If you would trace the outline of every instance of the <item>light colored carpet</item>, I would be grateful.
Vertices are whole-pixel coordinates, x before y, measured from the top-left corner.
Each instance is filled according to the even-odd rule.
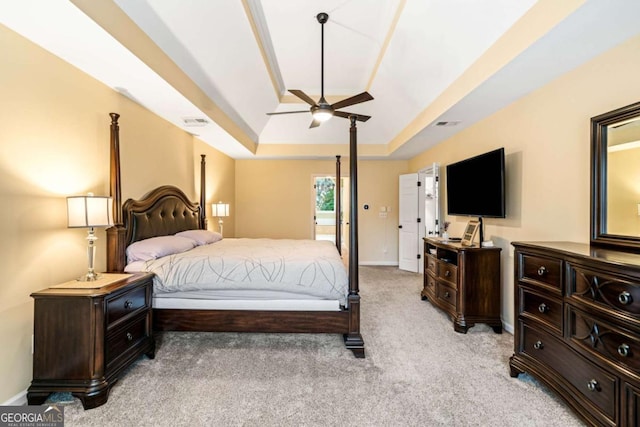
[[[77,399],[65,406],[65,420],[67,426],[434,426],[582,426],[563,403],[526,375],[514,379],[509,376],[508,359],[513,351],[513,336],[507,333],[498,335],[485,325],[477,325],[466,334],[455,333],[450,319],[420,298],[422,275],[404,272],[392,267],[361,267],[360,272],[362,303],[362,332],[366,346],[366,359],[355,359],[338,335],[202,333],[164,333],[159,335],[155,360],[141,358],[112,389],[108,402],[99,408],[85,411]]]

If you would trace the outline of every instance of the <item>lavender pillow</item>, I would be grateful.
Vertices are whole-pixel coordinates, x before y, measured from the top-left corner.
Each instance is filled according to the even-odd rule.
[[[175,236],[178,236],[190,239],[194,241],[196,246],[204,245],[217,242],[223,238],[221,234],[219,233],[207,230],[187,230],[175,234]]]
[[[195,242],[191,239],[178,236],[159,236],[135,242],[127,247],[126,251],[127,257],[127,263],[131,263],[137,261],[145,261],[173,254],[184,252],[191,249],[196,246]]]

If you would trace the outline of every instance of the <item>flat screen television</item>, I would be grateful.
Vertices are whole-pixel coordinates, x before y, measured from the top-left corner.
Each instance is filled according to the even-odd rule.
[[[455,163],[446,166],[447,211],[449,215],[503,218],[506,216],[505,207],[505,168],[504,147]]]

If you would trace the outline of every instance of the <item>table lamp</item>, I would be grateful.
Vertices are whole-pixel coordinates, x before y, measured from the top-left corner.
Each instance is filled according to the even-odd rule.
[[[85,196],[73,196],[67,198],[68,228],[89,228],[87,237],[88,245],[88,272],[76,280],[83,281],[96,281],[100,276],[95,272],[94,267],[95,254],[96,248],[95,243],[97,239],[94,232],[94,227],[107,227],[113,225],[112,206],[112,198],[104,196],[95,196],[91,193]]]
[[[229,204],[223,203],[221,202],[215,203],[212,206],[213,216],[219,218],[218,222],[219,226],[219,231],[222,236],[223,232],[223,217],[229,216]]]

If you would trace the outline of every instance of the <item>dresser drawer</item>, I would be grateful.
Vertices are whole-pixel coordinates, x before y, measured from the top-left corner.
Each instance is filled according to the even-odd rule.
[[[521,316],[538,322],[551,329],[558,335],[562,335],[562,322],[563,316],[562,303],[560,299],[555,298],[519,286],[520,310]]]
[[[594,412],[590,406],[585,406],[593,415],[610,423],[616,423],[617,390],[619,381],[617,377],[610,374],[574,351],[560,340],[547,332],[530,327],[524,322],[522,326],[523,344],[522,351],[560,374],[574,389],[579,394],[580,398],[588,401],[598,409]]]
[[[602,356],[616,366],[621,366],[640,374],[640,339],[632,333],[621,329],[593,316],[587,314],[569,305],[568,309],[569,321],[569,336],[574,343],[592,353]]]
[[[436,258],[435,257],[431,255],[427,255],[426,258],[426,264],[425,262],[426,271],[431,272],[435,275],[437,275],[437,267],[438,263]]]
[[[457,266],[449,263],[444,262],[440,262],[438,268],[438,277],[451,283],[457,286]]]
[[[142,308],[150,306],[148,299],[148,286],[150,286],[150,281],[147,286],[137,287],[130,290],[118,296],[107,301],[106,321],[109,326]]]
[[[109,334],[106,345],[106,358],[107,368],[113,362],[144,339],[150,336],[150,331],[149,312],[125,324],[124,324],[116,330]]]
[[[630,317],[640,323],[640,284],[622,279],[622,278],[608,275],[596,272],[578,266],[570,265],[570,274],[569,295],[572,297],[588,303],[596,307],[602,307],[611,308],[619,313]]]
[[[426,292],[431,295],[435,295],[436,293],[436,279],[431,275],[426,273],[425,278],[425,282],[424,287]]]
[[[456,289],[449,286],[439,281],[437,284],[436,296],[438,300],[444,303],[452,309],[454,310],[456,309],[457,293]]]
[[[552,289],[560,293],[562,292],[562,260],[551,258],[522,254],[520,259],[519,268],[519,279],[527,283]]]

